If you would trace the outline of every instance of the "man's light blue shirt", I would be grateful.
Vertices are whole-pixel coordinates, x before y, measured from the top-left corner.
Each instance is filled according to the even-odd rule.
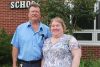
[[[36,33],[32,27],[31,23],[29,22],[25,22],[27,23],[24,23],[18,26],[16,30],[12,39],[11,44],[13,44],[14,47],[18,48],[19,52],[18,50],[18,59],[25,60],[25,61],[38,60],[42,58],[42,51],[43,41],[47,38],[51,36],[51,34],[48,26],[45,25],[40,22],[39,29]]]

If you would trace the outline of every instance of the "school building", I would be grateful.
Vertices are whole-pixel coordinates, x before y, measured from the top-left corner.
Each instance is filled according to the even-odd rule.
[[[0,0],[0,28],[4,28],[8,34],[13,34],[15,30],[18,25],[27,21],[28,21],[28,10],[26,9],[32,0]],[[98,3],[94,6],[97,8],[95,8],[98,14],[97,15],[95,21],[94,19],[93,29],[89,29],[78,31],[73,32],[75,33],[75,36],[83,36],[84,38],[81,39],[80,37],[78,40],[80,45],[82,45],[82,58],[87,58],[88,56],[88,51],[91,51],[94,55],[96,58],[100,58],[100,3],[98,0]],[[77,38],[79,37],[75,37]]]

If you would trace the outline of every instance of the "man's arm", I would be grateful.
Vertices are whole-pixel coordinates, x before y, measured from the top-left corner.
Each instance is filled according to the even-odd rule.
[[[11,67],[17,67],[17,60],[18,52],[18,48],[17,48],[13,46],[12,49],[12,56],[13,66]]]

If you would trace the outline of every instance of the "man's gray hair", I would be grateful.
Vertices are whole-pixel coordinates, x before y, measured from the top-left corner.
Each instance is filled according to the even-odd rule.
[[[35,2],[33,2],[29,5],[28,9],[30,9],[30,7],[39,7],[40,9],[40,5],[34,1]]]

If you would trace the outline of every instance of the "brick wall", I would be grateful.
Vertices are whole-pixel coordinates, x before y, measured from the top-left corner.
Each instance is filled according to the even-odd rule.
[[[12,34],[13,34],[17,26],[22,23],[28,20],[27,13],[28,15],[28,10],[26,9],[11,9],[10,6],[10,2],[13,1],[19,1],[17,0],[0,0],[0,28],[4,28],[5,29],[7,33]],[[93,47],[87,46],[82,46],[82,58],[85,58],[85,60],[88,56],[90,51],[91,53],[92,51],[92,56],[93,54],[96,58],[100,58],[100,45],[99,47],[91,46]]]
[[[82,46],[82,57],[83,59],[92,58],[96,59],[100,58],[100,46]]]
[[[23,22],[27,21],[28,17],[27,18],[27,13],[28,13],[27,9],[11,9],[10,6],[10,2],[13,1],[19,1],[17,0],[1,0],[0,3],[0,27],[6,29],[6,30],[9,34],[14,32],[14,31],[16,28],[16,26]]]

